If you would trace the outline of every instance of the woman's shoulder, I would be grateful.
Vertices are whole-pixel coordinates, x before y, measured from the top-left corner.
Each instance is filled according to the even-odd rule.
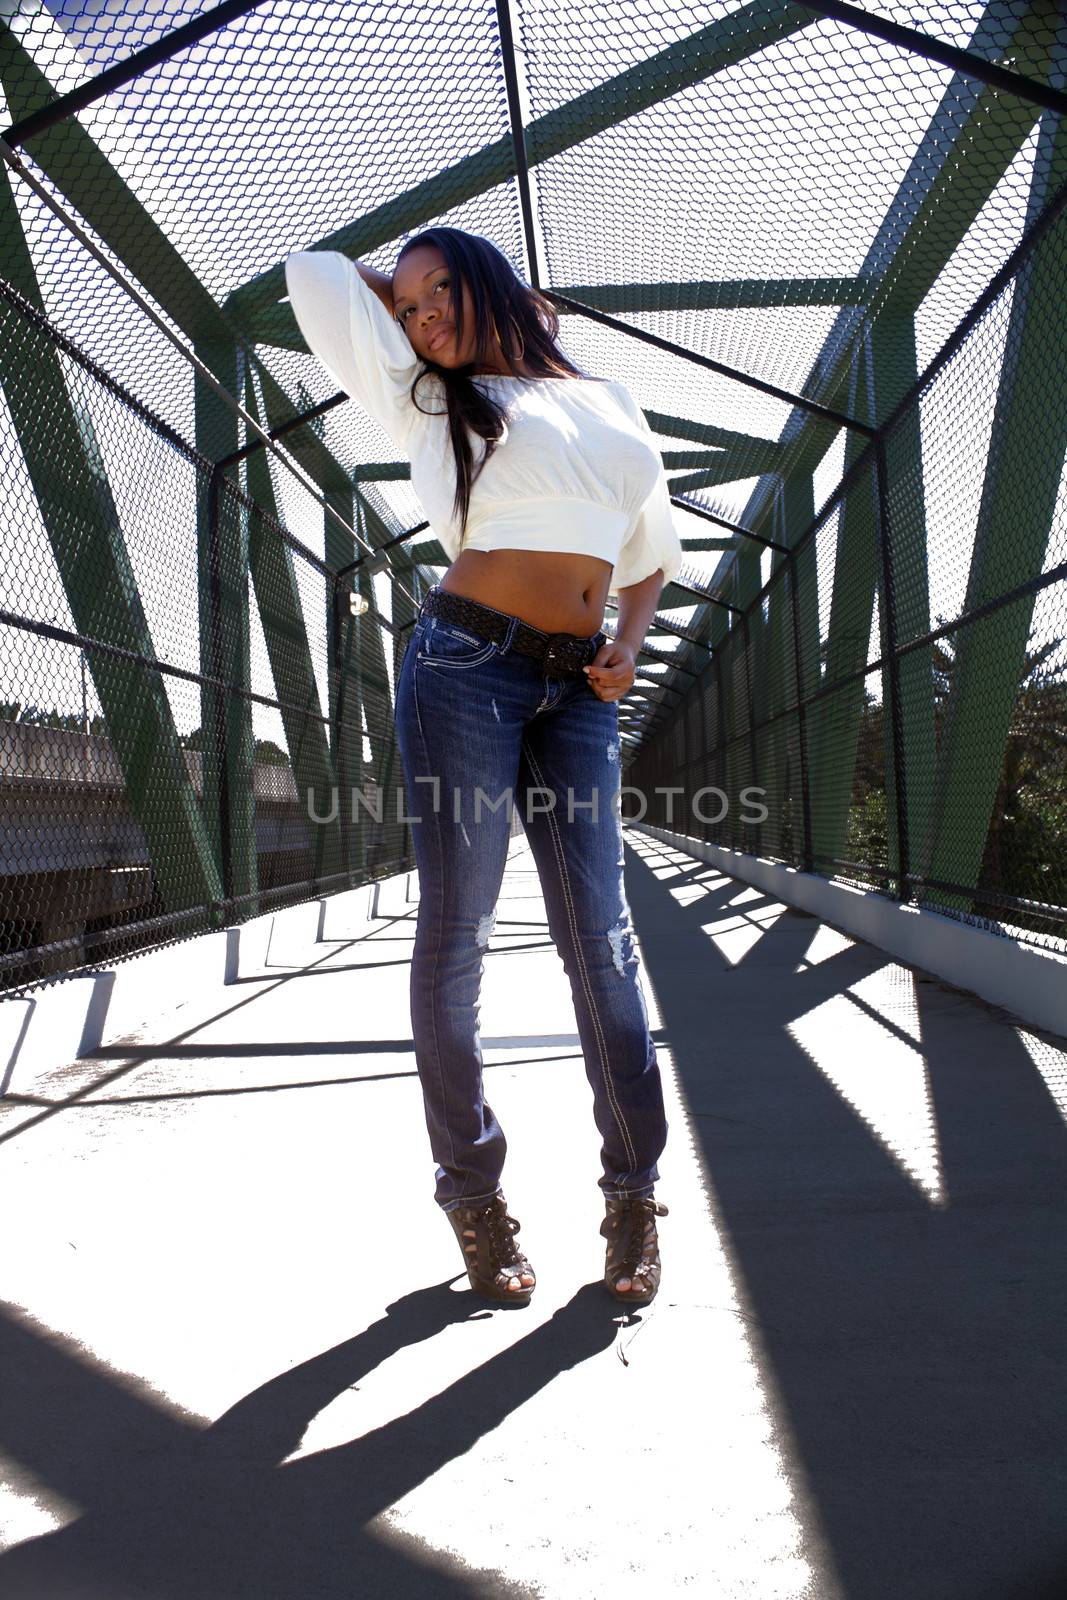
[[[597,384],[601,390],[625,406],[635,404],[629,391],[621,380],[605,376],[590,376],[586,382]]]

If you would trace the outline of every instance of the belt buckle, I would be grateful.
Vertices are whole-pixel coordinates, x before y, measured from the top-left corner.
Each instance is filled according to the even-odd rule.
[[[564,633],[550,635],[542,660],[542,668],[546,676],[560,678],[572,675],[575,669],[574,652],[574,641],[571,635]],[[558,659],[565,651],[570,657],[570,661]]]

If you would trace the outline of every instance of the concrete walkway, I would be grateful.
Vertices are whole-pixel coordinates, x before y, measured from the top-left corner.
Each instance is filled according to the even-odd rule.
[[[0,1182],[5,1218],[0,1322],[0,1597],[4,1600],[399,1600],[521,1595],[607,1600],[685,1591],[709,1600],[1050,1600],[1067,1595],[1067,1229],[1066,1048],[663,845],[642,829],[627,829],[627,883],[673,1127],[662,1177],[664,1284],[655,1306],[628,1320],[603,1292],[596,1138],[566,978],[547,934],[539,885],[523,835],[514,839],[485,970],[480,1021],[492,1103],[511,1141],[505,1187],[540,1282],[529,1309],[491,1310],[467,1291],[452,1231],[436,1211],[408,1018],[408,962],[416,912],[414,875],[389,882],[363,937],[324,943],[210,996],[193,996],[168,1026],[55,1071],[28,1100],[0,1102]]]

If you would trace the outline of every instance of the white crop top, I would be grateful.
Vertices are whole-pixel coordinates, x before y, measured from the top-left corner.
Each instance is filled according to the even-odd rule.
[[[674,524],[662,459],[644,415],[623,383],[590,379],[527,378],[481,373],[472,380],[507,408],[505,432],[472,487],[464,548],[563,551],[598,557],[613,564],[610,595],[662,569],[667,585],[682,565],[682,548]],[[456,480],[442,384],[430,376],[417,391],[426,415],[410,399],[411,385],[422,363],[401,327],[347,256],[335,251],[304,251],[289,255],[284,267],[291,304],[306,344],[338,384],[374,418],[411,462],[411,484],[449,561],[459,555],[461,528],[452,511]],[[486,450],[480,436],[472,435],[473,464],[476,469]]]

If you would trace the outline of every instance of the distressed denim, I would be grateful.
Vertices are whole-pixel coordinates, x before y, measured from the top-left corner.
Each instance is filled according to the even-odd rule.
[[[624,887],[617,702],[601,702],[585,679],[546,679],[538,662],[510,648],[518,618],[512,618],[504,644],[479,636],[473,629],[420,614],[400,668],[396,699],[396,724],[421,893],[410,980],[412,1031],[432,1154],[437,1163],[436,1200],[445,1209],[491,1197],[499,1188],[506,1149],[505,1135],[484,1095],[478,1016],[482,970],[507,857],[513,808],[518,810],[542,886],[550,933],[568,976],[602,1146],[600,1187],[608,1194],[651,1192],[667,1130],[655,1045],[651,1037]]]

